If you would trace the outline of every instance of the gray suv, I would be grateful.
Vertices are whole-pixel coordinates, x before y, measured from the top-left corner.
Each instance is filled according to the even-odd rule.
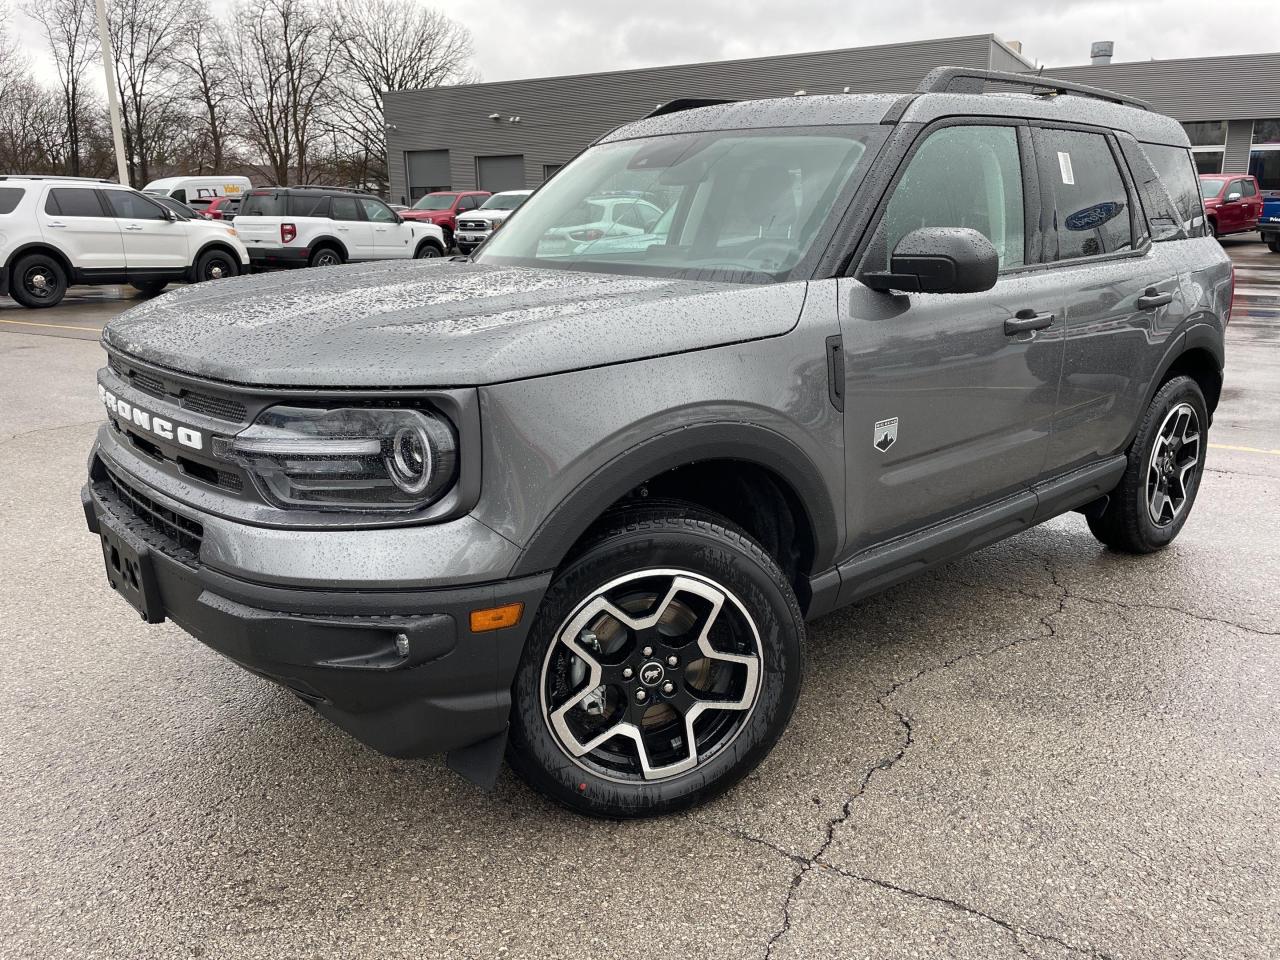
[[[618,817],[659,814],[696,803],[744,777],[781,736],[800,694],[806,621],[1066,511],[1079,511],[1103,545],[1137,555],[1167,546],[1188,519],[1202,477],[1210,420],[1220,395],[1233,272],[1206,228],[1188,142],[1179,124],[1114,94],[1054,80],[941,68],[912,95],[833,95],[746,102],[677,101],[600,139],[528,199],[474,258],[352,266],[183,288],[132,309],[107,326],[98,389],[109,414],[92,451],[83,504],[113,585],[151,624],[167,618],[247,669],[283,685],[362,742],[397,757],[445,751],[451,768],[482,784],[494,783],[503,757],[535,788],[581,812]],[[584,204],[622,197],[662,212],[623,230],[581,222]]]

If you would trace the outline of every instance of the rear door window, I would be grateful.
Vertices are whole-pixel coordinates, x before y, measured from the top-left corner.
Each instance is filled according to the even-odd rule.
[[[297,217],[329,217],[329,196],[322,194],[297,193],[290,195],[288,205],[289,216]]]
[[[1192,157],[1187,148],[1164,145],[1144,143],[1142,147],[1173,201],[1184,228],[1193,236],[1200,236],[1203,230],[1204,217],[1200,186]]]
[[[9,187],[0,187],[0,215],[4,215],[12,213],[17,207],[23,197],[25,192],[23,188]]]
[[[99,200],[98,193],[95,189],[79,188],[55,188],[50,190],[45,207],[46,213],[57,216],[78,217],[108,217]]]
[[[1245,179],[1240,182],[1242,196],[1249,197],[1256,196],[1257,192],[1256,188],[1252,180]]]
[[[331,204],[331,218],[338,221],[357,221],[361,219],[356,199],[352,197],[333,197]]]
[[[1107,138],[1101,134],[1072,130],[1036,129],[1042,183],[1053,203],[1053,216],[1044,257],[1049,261],[1108,255],[1132,249],[1134,244],[1130,201],[1125,183]]]

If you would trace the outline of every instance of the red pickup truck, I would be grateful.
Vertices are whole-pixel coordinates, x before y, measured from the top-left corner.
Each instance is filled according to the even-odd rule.
[[[477,208],[492,194],[487,191],[442,191],[427,194],[414,203],[411,208],[400,212],[401,218],[405,220],[434,223],[443,230],[446,251],[452,248],[454,234],[457,229],[457,216]]]
[[[1256,178],[1248,175],[1213,174],[1201,174],[1200,179],[1201,192],[1207,217],[1215,236],[1258,230],[1263,207],[1263,197]]]

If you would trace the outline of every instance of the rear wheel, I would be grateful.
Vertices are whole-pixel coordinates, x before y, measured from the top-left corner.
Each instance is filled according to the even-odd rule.
[[[1276,253],[1280,253],[1280,234],[1278,236],[1267,241],[1267,245],[1270,251]]]
[[[345,260],[340,251],[330,247],[322,247],[313,251],[309,258],[308,265],[312,267],[329,267],[343,264]]]
[[[238,265],[231,255],[221,250],[213,250],[203,253],[197,260],[194,273],[197,282],[220,279],[237,276],[239,272]]]
[[[32,254],[21,259],[16,263],[11,277],[10,294],[15,301],[28,308],[44,308],[56,306],[64,297],[68,288],[67,275],[60,263],[54,258],[45,254]]]
[[[581,813],[617,818],[659,815],[696,804],[724,790],[755,767],[782,734],[797,701],[803,666],[804,621],[788,580],[764,549],[723,518],[700,510],[674,505],[623,512],[557,574],[538,613],[517,672],[508,761],[531,786]]]
[[[1199,384],[1187,376],[1178,376],[1165,383],[1157,392],[1128,451],[1128,465],[1120,485],[1111,493],[1105,510],[1087,515],[1090,528],[1097,539],[1112,549],[1133,553],[1148,553],[1164,548],[1177,536],[1191,512],[1203,472],[1207,442],[1208,412]]]

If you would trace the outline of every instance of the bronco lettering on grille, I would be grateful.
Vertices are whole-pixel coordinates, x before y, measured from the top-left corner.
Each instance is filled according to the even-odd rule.
[[[166,440],[175,440],[180,444],[194,450],[201,450],[203,446],[203,437],[200,432],[189,427],[181,426],[117,397],[99,383],[98,389],[101,400],[109,411],[122,420],[138,427]]]

